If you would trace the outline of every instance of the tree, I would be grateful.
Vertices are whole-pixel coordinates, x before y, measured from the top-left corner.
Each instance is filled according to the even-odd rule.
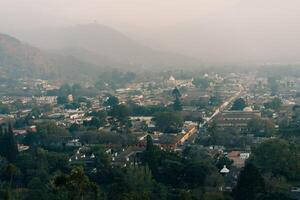
[[[225,156],[222,156],[218,158],[217,161],[216,166],[220,171],[224,166],[224,165],[228,168],[230,168],[233,163],[234,162]]]
[[[0,103],[0,114],[9,114],[10,110],[8,106],[9,105],[7,105]]]
[[[147,135],[146,140],[147,144],[146,147],[146,151],[151,152],[155,151],[154,150],[154,147],[152,139],[153,138],[149,135]]]
[[[128,106],[122,104],[114,106],[112,109],[111,109],[109,114],[113,117],[118,121],[120,126],[125,126],[126,129],[130,127],[131,127],[131,123],[129,119],[130,111],[128,107]]]
[[[96,117],[98,120],[99,118],[100,124],[100,126],[104,126],[107,122],[106,117],[107,119],[107,112],[105,111],[100,111],[96,112],[94,111],[90,113],[89,116]]]
[[[254,164],[264,173],[270,173],[276,176],[283,176],[290,180],[299,179],[300,167],[300,162],[297,148],[293,145],[284,140],[273,139],[262,143],[253,149],[253,153],[251,159]]]
[[[209,100],[209,104],[213,106],[217,106],[221,103],[221,99],[217,96],[211,96]]]
[[[59,92],[59,96],[69,96],[67,95],[72,94],[72,87],[68,84],[63,84],[59,89],[58,94]]]
[[[8,129],[6,129],[3,134],[2,127],[0,127],[1,131],[0,129],[0,155],[4,157],[10,162],[14,162],[17,156],[18,152],[18,148],[17,144],[12,128],[11,124],[9,122]]]
[[[37,144],[46,146],[50,146],[54,144],[56,145],[59,144],[63,145],[62,144],[67,137],[71,134],[64,128],[57,126],[55,122],[53,121],[47,121],[37,124],[37,132],[29,132],[26,136],[24,140],[25,143],[29,145]]]
[[[205,109],[209,104],[209,99],[204,98],[200,98],[200,99],[194,101],[193,104],[194,105],[198,107],[200,109]]]
[[[57,104],[62,105],[69,103],[68,102],[68,97],[66,96],[58,96],[57,99]]]
[[[80,92],[82,89],[81,85],[76,83],[72,85],[71,90],[71,94],[76,97],[80,94]]]
[[[176,111],[181,111],[182,109],[182,104],[180,99],[181,95],[181,94],[178,88],[176,87],[175,87],[172,92],[172,96],[174,97],[173,109]]]
[[[273,193],[264,194],[266,195],[261,195],[261,196],[256,199],[258,200],[296,200],[290,197],[286,194],[282,193],[272,192]]]
[[[197,77],[199,78],[195,78],[192,83],[197,87],[199,88],[206,89],[209,87],[209,83],[210,84],[208,80],[203,78]]]
[[[8,163],[8,165],[5,172],[9,178],[9,187],[11,190],[13,181],[14,175],[15,175],[17,171],[17,167],[14,165],[10,163],[9,165]]]
[[[7,131],[8,137],[8,143],[7,150],[8,152],[7,156],[7,160],[11,162],[15,161],[16,158],[18,154],[18,147],[15,136],[12,129],[12,125],[9,123],[8,128],[8,133]]]
[[[242,110],[247,106],[245,100],[241,98],[237,98],[239,99],[235,100],[231,108],[231,110]]]
[[[173,112],[164,112],[156,114],[155,118],[154,118],[156,125],[160,131],[167,133],[178,132],[180,131],[183,125],[183,120],[180,114]]]
[[[69,130],[71,133],[75,132],[80,130],[81,126],[80,124],[74,123],[70,125]]]
[[[125,179],[125,183],[129,188],[132,192],[136,192],[141,194],[144,193],[150,194],[153,188],[154,184],[154,182],[151,171],[148,166],[142,166],[140,167],[137,166],[133,167],[129,167],[126,171]]]
[[[251,119],[248,123],[248,129],[250,133],[256,135],[256,136],[260,136],[264,137],[271,136],[275,133],[275,127],[274,123],[270,120],[264,120],[260,118],[257,118],[259,117]]]
[[[175,99],[173,105],[173,109],[176,111],[181,111],[182,109],[182,104],[180,98],[175,97],[177,98]]]
[[[261,175],[259,171],[253,164],[249,163],[243,168],[243,169],[240,173],[236,187],[233,190],[233,195],[235,200],[254,200],[258,197],[266,192],[265,189],[265,185],[264,180]]]
[[[181,94],[178,88],[176,87],[175,87],[172,92],[172,96],[176,99],[180,98],[181,96]]]
[[[108,97],[108,98],[104,103],[105,106],[115,107],[116,106],[119,104],[119,99],[116,97],[111,95],[111,96]]]
[[[79,167],[75,167],[71,172],[69,175],[62,174],[55,177],[53,183],[54,189],[59,191],[60,192],[66,191],[69,198],[67,199],[77,200],[82,199],[80,200],[87,199],[97,199],[99,195],[99,189],[97,185],[89,180],[89,179],[84,173],[83,168]]]
[[[281,99],[277,98],[275,98],[270,102],[268,102],[264,103],[264,107],[267,109],[279,110],[282,104],[282,103]]]
[[[157,175],[157,171],[159,163],[160,152],[158,148],[157,147],[153,145],[152,137],[149,135],[148,134],[146,138],[147,144],[146,149],[143,153],[143,159],[144,165],[150,166],[149,167],[154,174]]]
[[[269,77],[268,80],[268,87],[269,87],[271,91],[271,95],[273,95],[273,96],[277,94],[279,86],[277,80],[279,78],[273,77]]]
[[[94,127],[99,128],[101,127],[101,123],[99,119],[95,117],[92,117],[91,121],[90,121],[89,125]]]
[[[184,186],[185,184],[187,188],[195,188],[204,186],[206,178],[210,173],[207,167],[203,163],[197,162],[192,162],[187,165],[186,165],[184,170],[183,171],[182,179],[182,183]]]

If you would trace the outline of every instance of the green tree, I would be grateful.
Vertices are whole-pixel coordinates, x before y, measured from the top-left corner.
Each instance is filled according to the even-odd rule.
[[[0,127],[0,135],[3,135],[1,136],[0,137],[0,155],[4,157],[10,162],[14,162],[18,154],[18,148],[17,144],[12,128],[11,124],[9,122],[8,129],[3,131],[2,127]]]
[[[72,85],[71,89],[71,93],[68,94],[71,94],[76,97],[78,97],[79,96],[82,89],[81,85],[76,83]]]
[[[299,154],[297,153],[298,149],[293,145],[284,140],[274,139],[262,143],[253,149],[253,153],[251,159],[254,164],[264,173],[270,173],[276,176],[283,176],[287,178],[292,180],[300,178],[299,174],[300,172],[300,165]]]
[[[79,167],[75,167],[71,172],[69,175],[64,175],[64,174],[56,176],[54,179],[53,184],[54,188],[59,192],[63,192],[64,191],[67,193],[68,199],[75,200],[94,199],[98,199],[99,197],[99,189],[97,185],[89,180],[89,179],[84,173],[83,168]]]
[[[178,132],[180,131],[183,125],[183,119],[180,114],[173,112],[164,112],[156,114],[156,115],[154,119],[157,127],[160,131],[167,133]]]
[[[199,78],[195,78],[192,83],[197,87],[199,88],[206,89],[209,87],[209,83],[210,84],[208,80],[203,78],[197,77]]]
[[[111,97],[110,95],[104,103],[105,106],[115,107],[116,106],[119,104],[119,99],[116,97],[111,95]]]
[[[205,184],[206,178],[210,173],[208,167],[202,163],[198,162],[191,162],[185,166],[185,170],[184,168],[181,180],[182,178],[182,184],[186,186],[186,188],[190,188],[192,189],[200,187],[203,187]]]
[[[0,114],[9,114],[10,110],[8,106],[9,105],[7,105],[0,103]]]
[[[175,87],[172,92],[172,96],[176,99],[181,97],[181,94],[178,88],[176,87]]]
[[[221,99],[217,96],[211,96],[209,100],[209,104],[213,106],[217,106],[221,103]]]
[[[264,194],[266,195],[261,195],[261,196],[256,199],[258,200],[296,200],[290,197],[286,194],[282,193],[272,192],[273,193]]]
[[[234,162],[225,156],[222,156],[217,159],[216,167],[220,170],[225,166],[228,168],[230,168],[233,163]]]
[[[59,92],[59,96],[69,96],[67,95],[72,94],[72,87],[68,84],[63,84],[59,89],[58,94]]]
[[[275,124],[270,120],[264,120],[260,118],[257,118],[259,117],[251,119],[248,123],[248,129],[250,133],[255,135],[259,137],[266,137],[274,135],[275,131]]]
[[[175,97],[177,98],[175,99],[173,105],[173,109],[176,111],[181,111],[182,109],[182,104],[180,98]]]
[[[131,127],[131,123],[129,119],[130,111],[128,107],[128,106],[122,104],[114,106],[110,111],[109,114],[117,120],[119,124],[116,125],[119,126],[122,128],[124,127],[126,130],[130,128]]]
[[[101,127],[101,123],[99,119],[95,117],[92,117],[92,118],[89,124],[91,125],[89,126],[95,126],[93,127],[100,128]]]
[[[58,96],[57,99],[57,104],[62,105],[69,103],[68,102],[68,97],[66,96]]]
[[[253,164],[249,163],[241,170],[236,187],[233,190],[233,195],[235,200],[254,200],[258,197],[266,192],[265,189],[265,185],[264,180],[261,175],[259,171]]]
[[[153,152],[155,148],[154,147],[152,139],[153,138],[149,135],[147,135],[146,140],[147,144],[146,145],[146,151],[151,152]]]
[[[272,101],[264,103],[264,107],[267,109],[280,110],[281,106],[282,106],[282,102],[280,98],[274,98]]]
[[[242,110],[247,106],[245,100],[241,98],[239,98],[235,100],[231,108],[231,110]]]
[[[268,87],[269,87],[271,91],[271,95],[273,95],[273,96],[277,94],[278,92],[279,85],[277,81],[279,79],[275,77],[269,77],[268,80]]]

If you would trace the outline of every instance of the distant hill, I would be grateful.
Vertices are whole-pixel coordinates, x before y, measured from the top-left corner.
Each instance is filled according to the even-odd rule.
[[[56,79],[66,79],[77,78],[84,79],[82,78],[90,79],[93,74],[98,73],[102,69],[101,66],[97,66],[80,60],[75,58],[76,57],[55,54],[53,53],[49,53],[21,42],[17,39],[5,34],[0,34],[0,72],[1,76],[12,77],[10,78],[31,77],[39,78]]]
[[[79,59],[90,62],[97,65],[102,64],[112,66],[124,69],[129,69],[133,70],[138,69],[160,69],[164,68],[168,69],[173,68],[196,67],[201,63],[199,60],[183,55],[156,50],[143,45],[128,37],[116,30],[107,26],[96,24],[87,24],[83,25],[79,25],[71,27],[46,31],[35,31],[19,36],[23,38],[23,40],[40,47],[44,49],[48,49],[57,50],[57,52],[67,55],[75,56]]]

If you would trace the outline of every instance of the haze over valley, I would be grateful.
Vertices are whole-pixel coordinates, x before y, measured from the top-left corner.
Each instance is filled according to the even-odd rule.
[[[0,200],[300,200],[300,0],[295,0],[0,0]]]

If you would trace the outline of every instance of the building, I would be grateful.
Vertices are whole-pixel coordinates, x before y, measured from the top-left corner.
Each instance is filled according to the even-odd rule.
[[[259,111],[251,111],[248,110],[244,111],[224,111],[217,117],[216,121],[216,125],[218,129],[225,130],[230,130],[235,129],[236,131],[240,131],[247,130],[248,126],[248,123],[252,120],[256,118],[261,118],[261,112]]]

